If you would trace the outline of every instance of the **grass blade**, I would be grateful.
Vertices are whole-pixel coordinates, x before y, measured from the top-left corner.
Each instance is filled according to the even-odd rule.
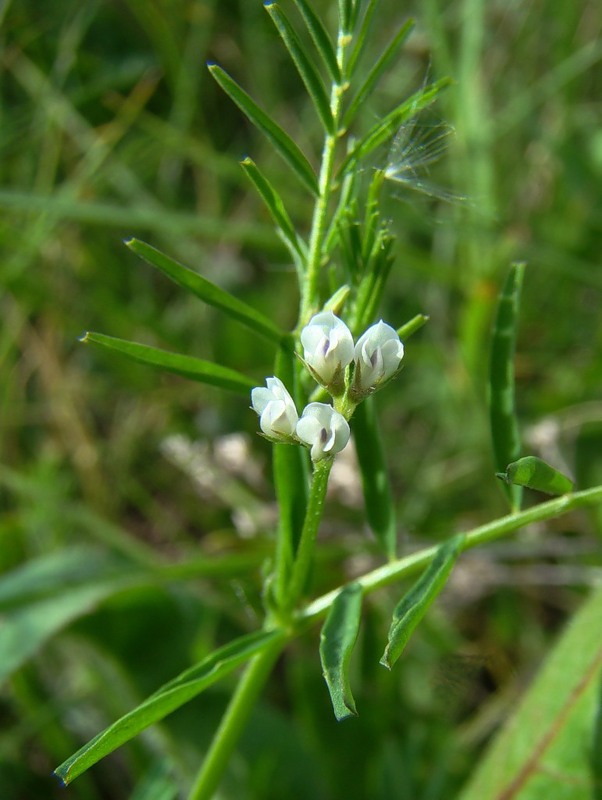
[[[435,101],[442,90],[451,84],[450,78],[443,78],[421,89],[390,112],[370,129],[367,134],[360,139],[343,161],[338,171],[338,178],[342,177],[362,159],[394,137],[397,131],[402,124]]]
[[[351,422],[361,472],[365,510],[368,523],[386,557],[390,559],[395,558],[396,544],[396,514],[390,486],[383,445],[373,398],[369,397],[357,407]]]
[[[402,653],[412,633],[421,620],[432,603],[443,588],[461,550],[465,539],[464,533],[455,536],[441,546],[432,562],[420,578],[395,608],[388,636],[388,642],[380,662],[384,666],[390,669]]]
[[[86,332],[80,340],[84,343],[92,343],[125,356],[135,361],[179,375],[186,378],[248,396],[249,391],[257,385],[255,381],[234,370],[206,361],[189,356],[174,353],[150,346],[140,344],[94,332]]]
[[[268,3],[263,5],[270,15],[285,45],[314,104],[317,113],[327,133],[334,134],[334,122],[330,106],[330,102],[322,81],[303,45],[293,28],[279,6],[275,3]]]
[[[300,149],[285,131],[272,120],[255,102],[222,68],[215,64],[210,64],[208,68],[213,77],[225,92],[247,117],[270,141],[281,156],[289,165],[304,185],[314,196],[318,196],[319,190],[316,176],[311,166]]]
[[[481,757],[474,773],[459,795],[458,800],[513,800],[566,797],[572,800],[601,800],[600,785],[593,782],[596,773],[600,778],[602,760],[595,763],[592,745],[599,734],[594,714],[600,691],[599,687],[602,664],[602,590],[597,589],[581,607],[557,643],[530,687],[504,726]],[[600,741],[596,754],[600,755]]]
[[[161,271],[175,283],[193,294],[207,304],[217,308],[269,340],[276,343],[280,343],[284,334],[270,319],[191,269],[181,264],[150,245],[137,239],[130,239],[126,243],[130,250]]]
[[[397,33],[369,72],[364,81],[346,110],[343,118],[342,127],[346,129],[355,117],[357,112],[370,94],[382,75],[396,55],[399,49],[411,33],[415,24],[413,20],[408,20]]]
[[[337,84],[341,83],[341,75],[336,55],[335,49],[328,33],[324,27],[322,22],[313,9],[306,0],[294,0],[305,22],[317,50],[321,56],[333,82]]]
[[[321,632],[320,641],[320,656],[323,673],[330,695],[335,716],[338,721],[357,715],[357,712],[349,681],[349,663],[358,634],[361,615],[362,589],[358,583],[351,583],[344,587],[337,596],[329,611]]]
[[[509,464],[505,473],[497,473],[497,476],[507,484],[525,487],[553,495],[562,495],[573,491],[573,482],[566,476],[537,457],[529,456]]]
[[[279,232],[295,259],[299,258],[304,264],[306,256],[305,248],[297,233],[280,196],[274,187],[265,177],[251,158],[247,157],[241,162],[241,166],[263,200],[277,227]]]
[[[279,638],[284,639],[283,633],[277,630],[256,632],[241,637],[215,651],[196,665],[162,687],[141,704],[100,733],[56,769],[55,774],[67,785],[91,766],[148,727],[162,719],[209,687]]]
[[[520,296],[525,266],[524,264],[513,264],[505,281],[499,300],[492,337],[489,376],[489,402],[490,424],[496,472],[504,472],[508,464],[517,460],[520,454],[520,435],[516,413],[514,382],[514,361]],[[522,488],[512,483],[505,483],[505,491],[513,510],[519,510],[522,497]]]

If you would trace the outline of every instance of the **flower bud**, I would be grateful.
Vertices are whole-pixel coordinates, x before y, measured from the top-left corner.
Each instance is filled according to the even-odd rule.
[[[342,394],[344,387],[344,369],[353,359],[353,338],[347,325],[330,311],[324,311],[314,316],[301,332],[301,342],[304,348],[304,360],[316,380],[333,394]]]
[[[382,320],[366,330],[355,345],[354,358],[355,368],[353,381],[352,394],[358,397],[365,396],[396,373],[404,354],[404,347],[396,331]]]
[[[281,381],[276,377],[266,378],[267,387],[257,387],[252,390],[251,395],[252,408],[260,417],[260,426],[262,431],[268,438],[280,441],[290,440],[294,433],[298,418],[298,414],[293,399]]]
[[[350,435],[350,428],[345,418],[328,404],[313,402],[306,406],[296,426],[296,433],[299,440],[311,447],[310,455],[314,462],[332,456],[344,449],[348,442]]]

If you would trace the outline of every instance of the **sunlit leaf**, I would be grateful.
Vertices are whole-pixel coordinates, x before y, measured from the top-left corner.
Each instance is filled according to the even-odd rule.
[[[215,651],[200,662],[163,686],[141,704],[100,733],[56,769],[55,773],[66,785],[98,761],[151,725],[159,721],[218,681],[237,667],[279,639],[285,640],[283,633],[276,630],[252,633],[241,637]]]
[[[361,616],[362,589],[359,584],[353,583],[344,587],[335,599],[322,628],[320,639],[320,655],[323,673],[330,695],[336,719],[340,721],[351,716],[356,716],[357,712],[349,681],[349,665],[354,646],[358,635]]]
[[[270,15],[303,81],[325,130],[330,134],[334,134],[334,122],[330,106],[330,102],[322,81],[313,64],[311,56],[307,52],[305,47],[293,29],[284,13],[276,3],[269,2],[263,5]]]
[[[281,197],[274,187],[258,168],[253,160],[248,157],[241,161],[241,166],[259,193],[279,230],[280,234],[293,254],[304,262],[306,256],[304,243],[300,239],[290,218]]]
[[[335,50],[329,35],[320,19],[316,14],[311,5],[305,0],[294,0],[295,4],[303,17],[310,34],[317,50],[321,56],[333,82],[340,83],[341,76]]]
[[[504,473],[497,473],[497,476],[507,484],[511,484],[537,490],[552,495],[561,495],[573,491],[573,484],[572,480],[539,458],[532,456],[526,456],[508,465]]]
[[[319,192],[316,176],[311,166],[297,145],[255,102],[222,68],[215,64],[209,64],[209,71],[221,87],[248,118],[270,141],[282,157],[286,161],[306,187],[312,194],[317,196]]]
[[[366,76],[362,84],[354,96],[343,117],[343,127],[346,128],[355,117],[357,113],[371,93],[384,72],[398,52],[399,49],[408,37],[413,29],[415,24],[413,20],[408,20],[397,33],[389,44],[384,50]]]
[[[206,361],[189,356],[170,352],[154,347],[124,340],[95,332],[86,332],[80,340],[84,343],[92,343],[136,361],[157,368],[203,383],[247,395],[256,385],[255,381],[238,372],[211,362]]]
[[[412,633],[444,586],[461,551],[465,540],[465,534],[460,534],[450,539],[440,547],[432,562],[408,593],[404,596],[395,609],[388,636],[388,642],[380,662],[384,666],[390,669],[402,653]]]
[[[428,316],[422,314],[418,314],[398,329],[397,328],[397,333],[402,342],[408,339],[428,322],[429,318]]]
[[[373,16],[378,6],[379,0],[367,0],[360,25],[354,37],[354,41],[353,48],[349,57],[347,67],[347,75],[354,75],[356,65],[364,50],[365,45],[369,37],[370,28]],[[358,4],[358,12],[359,14],[359,2]],[[358,14],[356,13],[356,23]]]
[[[126,245],[135,253],[147,262],[158,269],[175,283],[193,294],[207,304],[220,310],[271,341],[278,343],[282,340],[284,334],[272,320],[220,287],[205,278],[195,271],[181,264],[145,242],[133,238],[127,241]]]

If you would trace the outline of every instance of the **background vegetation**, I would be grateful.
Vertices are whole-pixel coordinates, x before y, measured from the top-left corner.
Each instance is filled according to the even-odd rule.
[[[2,77],[0,264],[0,557],[2,609],[12,621],[0,634],[3,686],[0,696],[0,786],[7,800],[63,797],[48,774],[83,742],[201,655],[255,625],[261,569],[274,516],[267,444],[255,435],[257,419],[241,399],[150,371],[77,343],[86,328],[222,362],[258,378],[271,374],[273,354],[265,343],[167,283],[121,244],[132,235],[155,244],[289,327],[295,324],[296,286],[286,255],[236,161],[250,153],[280,187],[296,220],[306,220],[310,211],[281,174],[281,165],[207,74],[207,59],[226,67],[312,153],[318,132],[299,83],[260,0],[20,1],[1,5]],[[373,49],[380,52],[394,27],[415,15],[418,28],[365,114],[366,125],[430,76],[455,79],[434,113],[457,131],[449,152],[429,177],[458,199],[449,203],[392,185],[389,212],[398,231],[398,258],[382,313],[394,326],[423,311],[431,321],[407,346],[406,366],[394,390],[379,394],[401,524],[399,534],[407,552],[505,512],[504,500],[492,472],[485,381],[490,326],[498,290],[511,260],[527,261],[518,345],[517,388],[523,435],[529,449],[573,475],[580,489],[602,482],[602,274],[599,263],[602,226],[602,8],[593,0],[382,2],[374,21]],[[477,755],[503,721],[565,620],[600,579],[600,508],[528,530],[512,541],[465,555],[448,589],[392,675],[377,665],[392,599],[385,591],[368,602],[357,669],[359,719],[336,725],[320,672],[314,634],[295,646],[280,665],[227,778],[224,798],[451,798],[465,784]],[[86,800],[176,796],[195,770],[231,688],[228,681],[75,781],[68,796]],[[317,589],[364,568],[366,536],[353,464],[340,469],[327,516]],[[153,567],[154,579],[132,586],[127,573],[137,564]]]

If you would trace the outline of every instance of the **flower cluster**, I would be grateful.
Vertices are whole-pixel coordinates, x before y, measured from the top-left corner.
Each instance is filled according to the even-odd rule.
[[[403,345],[394,329],[382,321],[370,327],[355,343],[348,326],[331,311],[324,311],[314,316],[301,332],[301,343],[304,349],[303,362],[315,380],[335,398],[345,397],[349,401],[340,405],[350,417],[355,405],[398,373],[404,352]],[[251,394],[252,407],[260,418],[260,428],[265,436],[275,442],[299,443],[309,447],[313,462],[333,456],[345,447],[351,435],[347,418],[328,403],[310,402],[299,417],[293,398],[279,378],[266,378],[266,387],[255,387]]]

